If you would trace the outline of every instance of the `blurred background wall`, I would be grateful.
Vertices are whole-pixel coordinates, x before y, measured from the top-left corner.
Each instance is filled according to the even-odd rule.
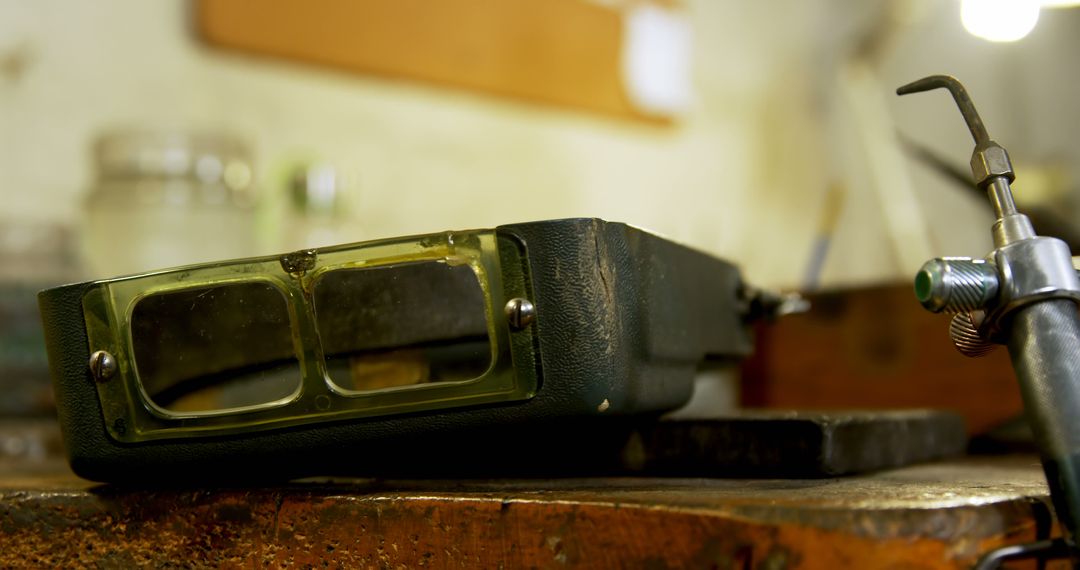
[[[1017,43],[995,44],[972,36],[961,27],[958,1],[774,0],[748,3],[702,0],[665,4],[690,32],[689,98],[663,122],[633,120],[412,81],[357,74],[212,48],[196,37],[189,1],[108,0],[94,3],[2,0],[0,7],[0,224],[36,219],[78,226],[87,192],[94,185],[91,142],[103,130],[128,127],[223,131],[240,135],[253,150],[260,222],[253,253],[272,253],[284,247],[272,215],[287,198],[279,171],[290,161],[313,159],[330,163],[351,176],[340,239],[353,240],[556,217],[593,216],[632,223],[737,261],[756,283],[788,287],[802,285],[832,197],[837,220],[820,278],[826,286],[909,279],[923,258],[947,253],[980,255],[989,249],[989,215],[981,200],[904,155],[892,136],[897,130],[965,169],[972,145],[958,113],[944,93],[899,99],[894,87],[927,74],[951,72],[967,83],[994,137],[1010,149],[1019,167],[1019,197],[1031,179],[1066,212],[1075,196],[1073,178],[1080,152],[1072,140],[1078,122],[1080,10],[1047,10],[1030,36]],[[639,3],[608,1],[600,4],[628,13]]]

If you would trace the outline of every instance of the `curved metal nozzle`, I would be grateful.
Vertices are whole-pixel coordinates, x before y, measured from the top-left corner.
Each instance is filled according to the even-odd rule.
[[[952,95],[975,141],[977,146],[982,146],[991,142],[983,123],[971,99],[963,85],[954,77],[946,75],[935,75],[920,79],[900,87],[896,91],[898,95],[922,92],[940,88],[948,89]]]
[[[940,88],[949,89],[976,143],[971,162],[972,173],[975,184],[987,192],[997,218],[1001,219],[1018,214],[1009,184],[1016,178],[1007,152],[1002,146],[991,140],[973,102],[962,84],[953,77],[945,75],[934,75],[912,82],[897,89],[897,94],[902,95]],[[1014,240],[1003,237],[1000,244],[995,233],[995,241],[999,246]],[[1024,220],[1017,219],[1016,223],[1026,227],[1031,225]],[[1033,234],[1033,230],[1021,232],[1022,235]]]

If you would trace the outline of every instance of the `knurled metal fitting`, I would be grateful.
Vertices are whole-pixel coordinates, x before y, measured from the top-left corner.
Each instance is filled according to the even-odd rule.
[[[917,274],[915,280],[915,292],[918,299],[925,308],[933,312],[957,313],[981,309],[997,296],[999,283],[996,268],[984,260],[959,257],[939,258],[928,261]]]
[[[955,315],[950,322],[950,337],[958,351],[968,357],[981,357],[991,352],[998,346],[981,335],[972,317],[972,312],[962,312]]]

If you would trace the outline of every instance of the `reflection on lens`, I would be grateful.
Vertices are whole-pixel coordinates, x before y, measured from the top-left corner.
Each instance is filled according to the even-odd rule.
[[[342,389],[356,391],[373,391],[440,382],[464,381],[479,377],[488,369],[491,360],[483,291],[471,267],[431,261],[383,267],[335,270],[327,273],[316,281],[313,295],[317,324],[331,380]]]
[[[172,412],[208,412],[270,403],[289,396],[299,389],[301,376],[291,337],[287,301],[275,286],[258,282],[201,287],[151,295],[137,302],[131,317],[132,338],[137,374],[145,392],[156,406]]]

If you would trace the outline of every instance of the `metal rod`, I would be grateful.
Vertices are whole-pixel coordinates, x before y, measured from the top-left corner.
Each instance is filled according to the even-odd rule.
[[[990,183],[986,187],[986,191],[991,203],[997,218],[1000,219],[1009,215],[1014,215],[1018,213],[1008,180],[1005,177],[999,176],[992,179]]]
[[[976,109],[972,100],[963,86],[956,78],[946,75],[935,75],[920,79],[898,88],[896,92],[900,95],[927,91],[939,88],[944,88],[950,91],[978,147],[990,141],[987,131]]]
[[[1035,559],[1043,562],[1056,559],[1072,559],[1074,552],[1071,546],[1065,539],[1049,539],[1026,544],[1006,546],[994,550],[981,557],[976,563],[972,570],[997,570],[1003,562],[1010,560],[1025,559]],[[1040,569],[1044,566],[1040,563]]]

